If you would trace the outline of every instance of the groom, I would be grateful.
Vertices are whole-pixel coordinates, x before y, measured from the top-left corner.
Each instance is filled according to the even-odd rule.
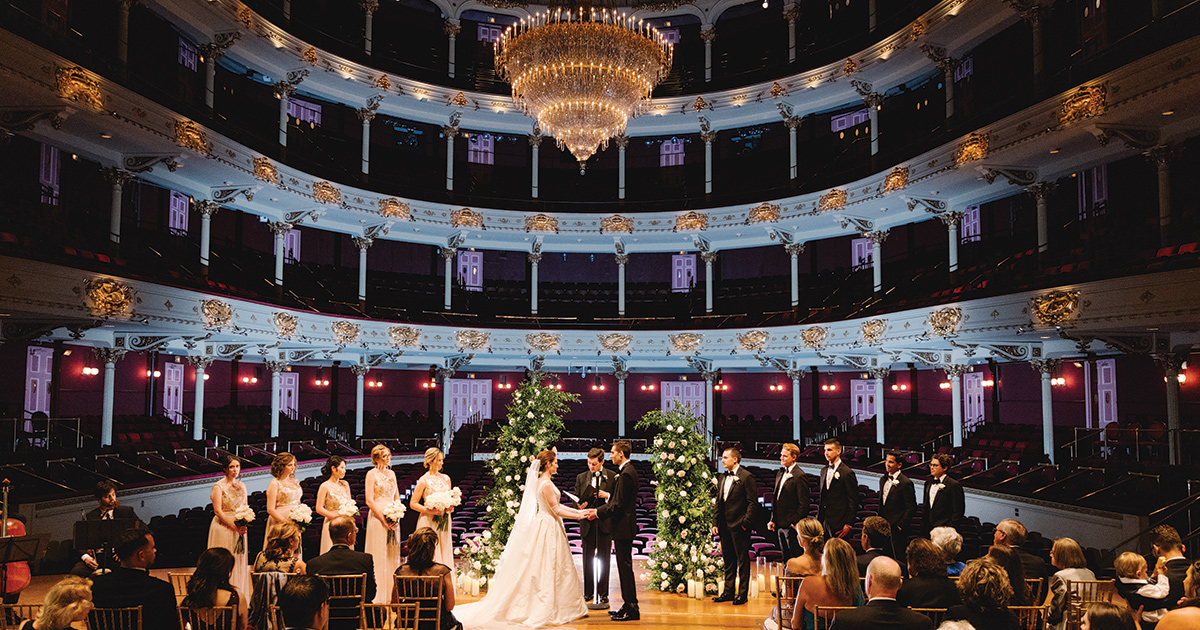
[[[599,518],[612,519],[611,527],[623,603],[620,609],[609,613],[613,621],[634,621],[640,619],[632,561],[632,542],[636,533],[635,514],[636,510],[635,501],[638,490],[638,478],[635,468],[630,461],[631,445],[628,441],[621,440],[614,443],[611,450],[612,461],[619,468],[616,486],[607,503],[597,508],[596,513]]]

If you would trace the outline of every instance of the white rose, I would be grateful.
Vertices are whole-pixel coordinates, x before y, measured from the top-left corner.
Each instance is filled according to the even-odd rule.
[[[681,447],[685,447],[687,446],[687,442],[686,440],[682,440],[680,443]]]
[[[674,429],[673,425],[669,424],[665,426],[667,431],[671,431]]]
[[[516,458],[520,457],[518,451],[514,449],[515,450],[511,450],[510,455],[511,458]]]
[[[661,589],[666,591],[669,587],[669,581],[664,579],[661,583]]]
[[[492,511],[492,507],[493,506],[489,505],[485,507],[485,512],[490,512]]]
[[[676,442],[672,441],[668,444],[668,448],[675,448],[675,443]]]
[[[526,417],[530,419],[532,419],[535,417],[533,412],[531,410],[529,413],[528,411]]]
[[[482,536],[486,541],[486,539],[490,539],[491,535],[491,531],[489,530],[484,530],[483,534],[482,532]]]
[[[536,440],[535,437],[531,436],[528,439],[531,444],[536,444]]]
[[[702,472],[702,478],[706,480],[707,480],[709,476],[707,471],[703,471],[705,472]]]
[[[660,492],[657,496],[657,500],[659,501],[663,501],[665,497],[665,495],[661,493]]]
[[[686,491],[685,490],[681,490],[680,492],[680,496],[685,497],[687,497],[688,496]]]
[[[682,571],[683,569],[682,564],[675,564],[673,568],[677,571]]]
[[[692,487],[692,482],[688,481],[686,484],[687,487]]]
[[[513,478],[512,477],[511,475],[506,475],[505,480],[507,482],[511,482]]]
[[[679,470],[676,474],[680,477],[684,477],[686,473],[686,471],[684,470]]]
[[[686,516],[682,515],[678,517],[678,520],[680,524],[684,524],[686,521]]]
[[[666,474],[668,475],[666,476],[673,476],[674,474],[674,470],[669,468]]]
[[[669,511],[667,510],[663,510],[661,513],[664,518],[669,518]]]

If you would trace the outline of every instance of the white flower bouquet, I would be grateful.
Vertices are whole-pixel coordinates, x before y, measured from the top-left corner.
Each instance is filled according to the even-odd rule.
[[[424,506],[430,509],[443,511],[460,505],[462,500],[462,494],[460,488],[455,487],[448,491],[444,491],[427,494],[424,498]],[[443,513],[432,517],[433,522],[438,531],[448,531],[450,519],[449,514]]]
[[[245,527],[256,519],[256,515],[253,509],[247,505],[243,505],[236,509],[233,514],[234,522],[235,526],[239,528]],[[245,553],[245,535],[239,535],[233,551],[237,554]]]
[[[400,523],[407,509],[401,501],[394,501],[384,508],[382,514],[389,527],[387,535],[387,544],[390,546],[397,544],[397,533],[394,527]]]
[[[301,503],[294,507],[289,514],[289,519],[297,525],[302,532],[311,524],[313,516],[312,509],[306,505]]]
[[[359,509],[356,504],[351,501],[341,504],[338,509],[337,514],[340,516],[344,516],[353,518],[357,518],[359,515]]]

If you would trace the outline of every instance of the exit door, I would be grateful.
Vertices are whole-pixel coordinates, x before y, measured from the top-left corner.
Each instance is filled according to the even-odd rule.
[[[450,414],[452,427],[456,430],[477,413],[481,419],[491,417],[491,379],[449,379],[451,406]]]
[[[851,415],[855,424],[869,418],[873,418],[876,414],[877,394],[874,380],[854,379],[851,382]]]

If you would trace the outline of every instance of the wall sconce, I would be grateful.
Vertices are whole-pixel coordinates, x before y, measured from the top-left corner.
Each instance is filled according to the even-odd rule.
[[[653,391],[656,389],[656,385],[653,383],[649,377],[646,377],[643,382],[640,389],[643,391]]]
[[[947,390],[951,388],[951,383],[949,382],[943,382],[939,383],[939,388],[943,390]]]
[[[146,370],[146,377],[161,378],[161,370]]]
[[[769,387],[769,390],[775,392],[783,392],[785,388],[780,382],[777,376],[776,378],[774,378],[772,383]]]
[[[370,381],[366,381],[365,386],[373,388],[378,388],[383,386],[382,381],[376,380],[372,380]]]
[[[838,389],[836,383],[831,382],[827,382],[821,386],[822,391],[832,392]]]
[[[553,376],[550,381],[545,386],[552,389],[560,390],[564,389],[559,380],[557,376]]]
[[[996,382],[992,379],[986,379],[981,382],[983,387],[994,387]]]
[[[599,375],[596,375],[593,383],[591,387],[593,391],[605,391],[606,387],[603,383]]]
[[[205,373],[203,377],[204,382],[205,381],[209,380],[211,375],[207,373]]]
[[[258,377],[247,376],[242,378],[242,383],[252,384],[256,384],[258,381]]]
[[[330,384],[328,379],[323,379],[323,367],[319,367],[317,373],[316,377],[314,381],[314,385],[319,387],[323,386],[327,386]]]
[[[436,380],[432,379],[430,380],[422,382],[422,388],[427,389],[436,389],[437,385]]]
[[[891,391],[907,391],[909,385],[905,384],[891,384]]]
[[[718,379],[717,383],[713,385],[713,390],[717,392],[721,392],[729,390],[729,385],[723,383],[723,379]]]
[[[497,390],[511,390],[512,386],[511,383],[508,383],[507,375],[500,375],[497,386]]]
[[[1053,377],[1051,381],[1052,386],[1066,386],[1066,381],[1064,377]]]
[[[84,366],[81,371],[82,375],[89,376],[93,376],[99,374],[99,368],[94,366],[92,356],[90,354],[85,354],[85,359]]]

